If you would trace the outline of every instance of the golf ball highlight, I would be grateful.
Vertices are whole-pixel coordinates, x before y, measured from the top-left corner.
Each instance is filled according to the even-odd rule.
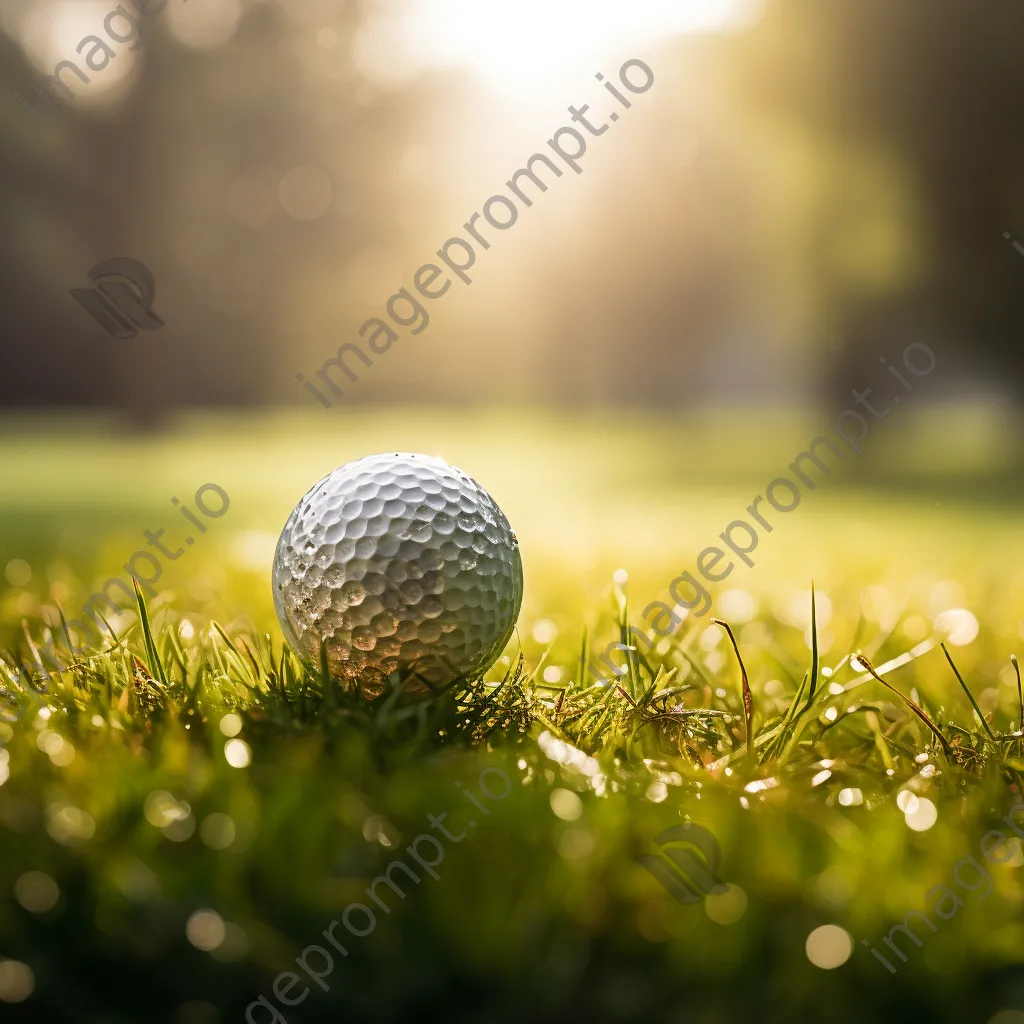
[[[383,691],[388,676],[397,671],[410,689],[442,688],[460,677],[482,675],[501,654],[515,626],[523,595],[523,575],[518,543],[504,514],[488,493],[467,474],[438,458],[410,453],[372,455],[344,465],[318,482],[295,507],[279,539],[273,566],[273,589],[276,612],[287,642],[304,661],[316,668],[325,656],[331,675],[374,696]]]

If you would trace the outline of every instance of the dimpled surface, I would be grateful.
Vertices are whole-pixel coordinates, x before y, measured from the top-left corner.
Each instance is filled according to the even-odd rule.
[[[289,518],[278,543],[273,570],[275,608],[288,644],[309,664],[320,665],[323,647],[331,674],[376,696],[395,670],[411,688],[442,687],[462,675],[478,676],[493,664],[507,643],[518,617],[523,591],[522,565],[517,541],[503,513],[487,492],[465,473],[434,457],[406,453],[373,455],[342,466],[317,483],[301,500]]]

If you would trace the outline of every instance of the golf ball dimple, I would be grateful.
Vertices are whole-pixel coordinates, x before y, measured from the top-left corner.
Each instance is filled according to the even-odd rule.
[[[287,642],[302,659],[315,668],[325,657],[330,673],[373,696],[383,691],[387,678],[397,671],[409,689],[440,688],[461,677],[478,677],[496,661],[512,633],[522,602],[523,576],[517,540],[501,510],[487,492],[465,473],[437,458],[407,453],[373,455],[340,467],[316,484],[300,501],[288,519],[277,546],[273,569],[274,605]]]

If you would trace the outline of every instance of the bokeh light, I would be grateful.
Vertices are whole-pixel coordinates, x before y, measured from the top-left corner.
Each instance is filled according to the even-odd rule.
[[[709,919],[720,925],[730,925],[735,923],[743,917],[747,910],[748,900],[746,892],[739,886],[728,882],[720,892],[713,891],[706,894],[704,900],[704,909]]]
[[[190,943],[198,949],[208,952],[215,950],[224,942],[226,934],[225,923],[219,914],[212,910],[202,909],[193,913],[189,918],[186,924],[186,935]]]
[[[828,970],[837,968],[849,959],[853,950],[853,940],[849,933],[839,926],[830,924],[818,927],[808,935],[805,946],[807,959],[817,967]]]
[[[565,821],[574,821],[579,819],[583,812],[583,805],[578,795],[572,791],[558,788],[553,790],[549,798],[551,808],[555,815]]]
[[[35,988],[35,980],[34,973],[28,965],[16,960],[0,960],[0,1001],[8,1003],[21,1003],[31,996]]]
[[[914,809],[905,811],[905,818],[907,826],[915,831],[921,832],[926,831],[934,825],[938,816],[937,806],[928,798],[919,798]]]
[[[226,760],[232,767],[241,768],[248,766],[251,760],[251,749],[245,741],[238,739],[231,739],[225,743],[224,751]]]
[[[29,871],[20,876],[15,883],[14,890],[15,897],[23,907],[33,913],[40,914],[46,913],[56,905],[60,897],[60,890],[53,878],[41,871]]]

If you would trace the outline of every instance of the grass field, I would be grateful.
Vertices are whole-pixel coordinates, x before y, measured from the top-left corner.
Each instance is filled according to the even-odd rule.
[[[209,1022],[352,1019],[518,1020],[522,1017],[660,1021],[921,1020],[1024,1022],[1024,851],[1007,815],[1022,793],[1022,702],[1011,655],[1024,649],[1024,561],[1020,429],[997,411],[909,409],[807,496],[713,594],[710,617],[690,617],[654,650],[631,653],[609,686],[578,669],[582,643],[601,651],[709,545],[829,422],[826,415],[743,410],[678,418],[529,411],[193,417],[150,439],[130,439],[103,419],[5,420],[0,451],[0,568],[7,566],[0,615],[8,693],[0,768],[0,953],[4,1020]],[[390,448],[439,454],[477,477],[501,504],[521,540],[527,589],[516,638],[484,682],[429,701],[363,700],[302,669],[282,651],[267,579],[274,541],[294,503],[314,481],[347,459]],[[133,613],[113,620],[121,642],[76,657],[66,648],[57,604],[69,618],[160,529],[185,553],[164,563],[146,603],[147,630]],[[348,938],[326,971],[324,931],[396,860],[441,812],[467,835],[400,897],[391,893],[369,936]],[[636,859],[666,827],[690,820],[717,838],[724,891],[679,904]],[[230,507],[186,548],[189,525],[173,504],[209,482],[230,495]],[[19,673],[41,642],[74,664],[36,692]],[[490,769],[513,781],[483,816],[463,792]],[[883,940],[916,907],[933,922],[894,936],[905,962]],[[737,653],[713,615],[731,625],[751,690],[748,720]],[[850,661],[858,649],[902,696]],[[274,979],[290,969],[300,979],[275,996]],[[860,941],[889,959],[893,974]]]

